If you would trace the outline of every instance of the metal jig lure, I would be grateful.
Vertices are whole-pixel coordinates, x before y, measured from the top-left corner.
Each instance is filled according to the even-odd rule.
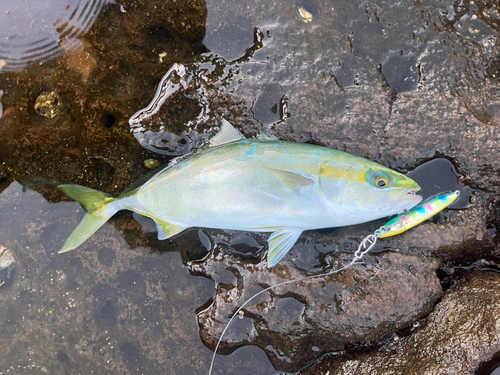
[[[459,195],[459,190],[442,193],[428,199],[392,219],[373,233],[365,237],[360,243],[351,262],[345,266],[335,270],[320,274],[306,277],[296,280],[291,280],[271,286],[258,292],[242,304],[232,316],[222,333],[218,341],[212,357],[209,371],[209,375],[211,375],[217,351],[224,335],[231,323],[238,314],[248,303],[261,294],[266,292],[276,287],[309,279],[327,276],[344,270],[354,265],[359,263],[362,259],[376,244],[378,239],[393,236],[404,232],[414,227],[430,218],[447,207],[457,199]]]

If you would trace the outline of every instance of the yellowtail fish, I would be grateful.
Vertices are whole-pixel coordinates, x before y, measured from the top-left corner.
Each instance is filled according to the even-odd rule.
[[[428,199],[415,206],[408,211],[401,214],[395,217],[375,232],[375,235],[379,234],[379,238],[394,236],[410,229],[423,222],[433,216],[447,207],[457,199],[459,195],[459,190],[442,193],[437,196]]]
[[[392,219],[373,233],[369,235],[362,240],[352,260],[346,265],[338,269],[315,275],[305,277],[295,280],[286,281],[266,288],[258,292],[247,300],[234,312],[220,336],[213,353],[208,375],[211,375],[215,361],[216,354],[223,337],[234,319],[243,308],[256,297],[277,287],[310,279],[323,277],[343,271],[359,263],[363,258],[377,242],[378,238],[393,236],[401,233],[423,222],[433,216],[447,207],[457,199],[460,191],[449,191],[428,199]]]
[[[150,218],[156,222],[159,239],[167,239],[190,227],[201,227],[249,231],[272,232],[269,240],[268,267],[274,266],[291,248],[304,230],[352,225],[400,213],[421,202],[421,196],[414,194],[420,189],[419,185],[406,176],[366,159],[343,152],[314,145],[281,141],[267,136],[262,139],[247,139],[227,121],[223,120],[221,130],[208,144],[195,154],[163,169],[142,185],[125,192],[116,198],[108,194],[77,185],[64,185],[58,186],[63,192],[83,205],[87,212],[82,221],[66,241],[59,253],[72,250],[79,246],[119,210],[128,209]]]

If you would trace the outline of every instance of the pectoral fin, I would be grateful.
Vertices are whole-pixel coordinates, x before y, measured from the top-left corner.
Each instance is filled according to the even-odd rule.
[[[268,268],[270,268],[277,264],[286,254],[290,250],[297,240],[302,233],[302,229],[294,228],[284,228],[271,234],[268,240],[269,249],[267,258],[268,264]]]
[[[157,227],[158,233],[158,239],[161,240],[167,239],[181,232],[187,228],[187,227],[182,226],[164,221],[158,219],[154,219]]]
[[[271,168],[263,167],[267,170],[273,173],[280,181],[284,185],[291,190],[298,192],[300,187],[312,184],[314,184],[314,180],[300,175],[292,172],[286,171]]]

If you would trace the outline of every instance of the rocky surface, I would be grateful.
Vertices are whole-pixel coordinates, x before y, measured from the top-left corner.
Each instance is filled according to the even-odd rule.
[[[349,354],[342,357],[331,356],[299,373],[303,375],[370,374],[424,374],[428,375],[447,374],[453,375],[478,373],[478,369],[483,370],[479,373],[490,374],[498,364],[498,359],[494,357],[500,350],[500,318],[497,312],[500,307],[498,296],[500,292],[500,274],[491,272],[474,272],[463,276],[448,290],[429,316],[413,325],[403,338],[395,335],[372,353],[364,354]],[[493,359],[492,363],[487,363]]]
[[[320,6],[320,11],[307,26],[290,20],[287,26],[289,34],[271,29],[270,37],[265,37],[259,54],[268,56],[265,64],[251,67],[258,72],[257,79],[243,75],[242,84],[234,91],[253,106],[255,119],[262,121],[263,125],[242,124],[245,131],[254,126],[272,132],[282,139],[317,143],[367,157],[404,172],[438,158],[450,160],[461,181],[475,190],[466,209],[446,212],[409,232],[382,242],[382,248],[437,258],[450,264],[467,263],[481,258],[498,259],[499,198],[500,194],[498,154],[500,139],[498,115],[495,108],[499,107],[497,63],[500,45],[497,32],[499,22],[488,22],[499,15],[497,5],[484,3],[447,6],[435,4],[381,2],[360,5],[365,12],[361,15],[355,4],[332,7]],[[361,239],[384,223],[378,222],[355,228],[343,228],[327,233],[306,233],[288,256],[294,265],[287,268],[316,272],[335,251],[353,251]],[[266,350],[276,368],[290,370],[289,363],[302,364],[300,359],[312,354],[306,351],[283,350],[284,342],[305,340],[302,332],[296,333],[282,329],[283,340],[265,341],[272,329],[262,329],[280,319],[266,321],[262,315],[254,315],[237,338],[230,337],[222,341],[233,348],[244,343],[258,344]],[[234,290],[227,286],[228,280],[219,282],[219,273],[209,266],[203,268],[218,286],[215,303],[200,316],[201,334],[212,349],[231,313],[257,290],[244,291],[239,284]],[[281,104],[280,97],[286,97],[286,119],[269,120],[271,105]],[[421,174],[417,182],[441,184],[439,176]],[[236,265],[229,267],[235,275],[246,274],[247,269]],[[350,33],[341,28],[328,28],[342,18]],[[343,340],[331,338],[330,349],[343,345]],[[293,5],[284,5],[285,14],[293,14]],[[309,301],[315,292],[308,292],[302,299]],[[449,267],[443,266],[442,273],[454,273]],[[295,38],[292,30],[300,30],[301,38]],[[224,13],[237,12],[235,8],[228,7]],[[234,299],[240,301],[229,307],[225,305]],[[263,110],[262,102],[267,103],[267,112]],[[444,181],[443,186],[457,181]]]
[[[242,309],[221,341],[220,352],[227,352],[245,344],[251,343],[264,349],[276,369],[283,371],[296,371],[331,350],[343,350],[350,344],[362,342],[375,342],[395,331],[409,325],[421,316],[428,314],[441,294],[441,287],[435,272],[439,263],[421,257],[392,253],[387,253],[377,257],[367,256],[363,265],[358,265],[336,274],[300,281],[305,276],[291,263],[283,260],[271,270],[266,268],[265,262],[253,264],[233,258],[220,248],[216,248],[202,264],[192,264],[191,270],[211,277],[218,287],[214,303],[210,308],[199,314],[199,320],[201,336],[208,346],[214,347],[229,319],[244,302],[263,289],[287,281],[298,281],[277,287],[260,295]],[[342,264],[339,258],[336,264]]]
[[[0,190],[13,186],[1,193],[2,211],[0,244],[14,253],[15,262],[0,272],[6,283],[0,292],[10,304],[0,303],[5,334],[0,372],[9,367],[18,352],[31,353],[32,342],[39,342],[36,363],[56,373],[62,365],[67,372],[112,371],[135,373],[126,360],[141,361],[145,373],[158,370],[187,374],[206,371],[211,356],[197,338],[194,309],[167,293],[147,294],[156,279],[176,284],[182,259],[160,264],[151,275],[139,265],[151,256],[147,250],[180,251],[184,262],[204,256],[203,243],[216,253],[191,267],[216,281],[215,303],[206,303],[214,294],[206,279],[187,275],[182,280],[202,288],[192,302],[203,311],[200,315],[202,340],[212,349],[232,311],[253,293],[280,280],[320,273],[329,265],[345,264],[361,239],[383,224],[383,220],[355,227],[305,232],[280,266],[271,272],[258,263],[265,253],[266,235],[213,231],[201,243],[194,231],[168,242],[159,242],[146,220],[139,225],[127,215],[119,215],[113,222],[119,232],[108,226],[89,241],[84,250],[60,261],[55,252],[79,219],[74,206],[37,204],[22,199],[17,181],[39,191],[52,203],[64,198],[55,188],[35,182],[41,180],[78,183],[116,195],[154,164],[167,161],[165,153],[184,152],[196,146],[196,134],[205,139],[224,116],[249,137],[263,130],[285,140],[318,144],[363,156],[405,173],[426,166],[415,178],[427,191],[461,188],[471,204],[448,210],[407,233],[380,241],[378,250],[399,250],[367,256],[367,262],[324,281],[318,278],[290,288],[290,295],[282,287],[248,308],[227,337],[223,348],[226,353],[246,343],[263,346],[277,368],[296,369],[324,352],[374,344],[428,314],[439,295],[435,267],[445,287],[457,277],[453,266],[474,264],[481,259],[500,262],[500,162],[498,156],[500,148],[500,10],[496,2],[418,1],[286,1],[192,1],[126,1],[106,7],[82,41],[82,50],[65,53],[60,60],[33,63],[21,73],[0,72],[3,111],[0,121]],[[421,362],[415,343],[445,373],[475,371],[498,350],[492,338],[480,356],[469,347],[482,340],[481,330],[463,330],[475,321],[456,320],[444,305],[460,295],[462,287],[483,282],[496,290],[492,280],[474,275],[453,287],[427,319],[447,319],[446,328],[471,344],[465,352],[475,359],[454,357],[455,363],[437,360],[451,342],[423,338],[426,329],[411,330],[399,348],[408,364]],[[143,126],[152,133],[147,143],[141,145],[130,129],[129,118],[151,101],[158,83],[173,63],[182,63],[187,71],[185,88],[168,99],[156,117]],[[224,373],[273,373],[262,353],[243,346],[228,357],[218,356],[215,362]],[[393,354],[386,349],[367,354],[356,352],[342,353],[318,365],[325,374],[355,363],[387,363]],[[80,324],[73,335],[56,336],[70,319],[57,320],[38,311],[65,311],[64,293],[77,294],[82,308],[72,310],[71,321]],[[337,327],[321,308],[343,293],[349,302],[343,334],[327,334]],[[481,305],[486,316],[494,294],[471,287],[461,317]],[[385,303],[375,317],[356,304],[357,285],[370,292],[362,300],[374,306]],[[144,332],[136,315],[154,310],[163,311]],[[73,282],[52,287],[46,276],[62,273]],[[107,350],[107,325],[116,323],[116,345]],[[437,168],[434,161],[447,160],[461,177],[446,174],[447,166]],[[50,106],[34,106],[43,93],[49,93]],[[422,271],[415,274],[404,267],[405,261]],[[152,144],[164,146],[156,153],[143,147]],[[203,105],[208,110],[202,121],[197,118]],[[130,293],[118,292],[119,285],[129,285]],[[155,333],[155,325],[163,327],[164,336]],[[310,15],[305,21],[298,6]],[[414,293],[401,293],[412,286]]]

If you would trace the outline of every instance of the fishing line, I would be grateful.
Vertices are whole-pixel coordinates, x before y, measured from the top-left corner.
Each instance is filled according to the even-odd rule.
[[[208,375],[211,375],[217,351],[224,335],[228,329],[233,320],[246,305],[258,296],[277,287],[293,283],[296,283],[315,278],[323,277],[343,271],[357,264],[362,264],[360,261],[375,245],[383,232],[382,227],[372,234],[369,235],[362,240],[354,254],[354,256],[350,263],[338,269],[315,275],[308,276],[294,280],[291,280],[268,287],[255,294],[246,301],[234,312],[221,335],[214,350],[211,362]]]
[[[345,266],[333,271],[326,272],[321,274],[304,277],[296,280],[291,280],[271,286],[259,292],[250,298],[239,307],[230,319],[223,331],[218,341],[213,354],[209,371],[209,375],[211,375],[217,351],[225,333],[236,316],[248,303],[261,294],[279,286],[295,283],[310,279],[331,275],[347,269],[357,264],[363,264],[359,261],[376,245],[378,239],[395,235],[404,232],[425,221],[448,206],[457,199],[459,195],[459,190],[442,193],[437,196],[428,199],[413,207],[409,210],[404,210],[404,212],[392,219],[373,233],[364,238],[359,245],[350,263]]]

